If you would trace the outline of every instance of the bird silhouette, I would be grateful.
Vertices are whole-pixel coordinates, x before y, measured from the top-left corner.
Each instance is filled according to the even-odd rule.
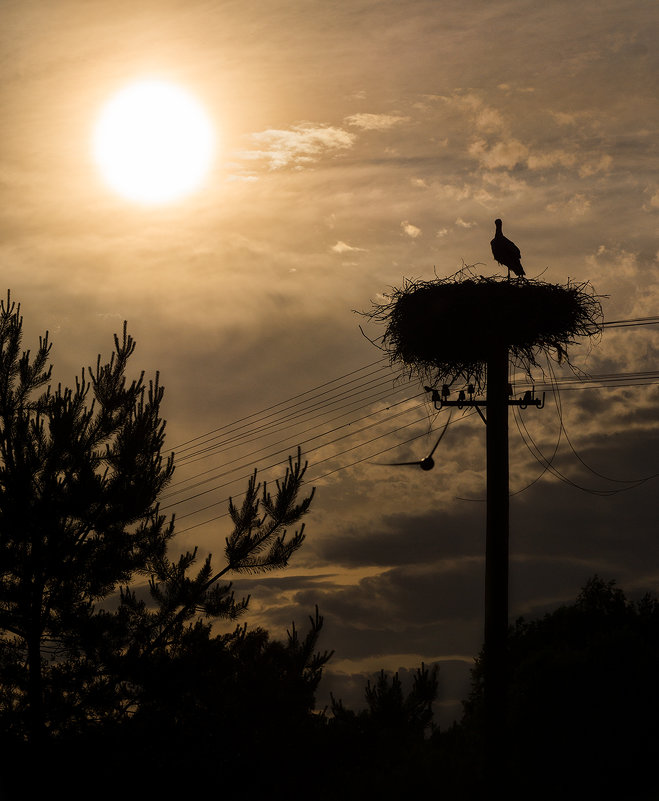
[[[526,275],[521,263],[521,253],[518,247],[502,233],[502,223],[501,219],[495,219],[496,232],[494,237],[491,241],[491,247],[494,258],[500,265],[507,266],[509,279],[511,270],[520,278]]]
[[[433,457],[435,451],[442,439],[450,422],[450,414],[435,444],[429,454],[421,460],[408,462],[382,463],[377,463],[386,466],[419,466],[422,470],[427,471],[432,470],[435,464]]]

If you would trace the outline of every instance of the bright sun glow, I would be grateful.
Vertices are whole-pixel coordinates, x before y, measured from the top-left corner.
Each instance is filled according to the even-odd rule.
[[[93,145],[95,159],[108,185],[122,196],[130,200],[146,204],[162,204],[176,200],[198,188],[207,175],[214,156],[215,136],[212,124],[201,105],[186,91],[170,83],[154,80],[146,80],[128,86],[112,98],[103,109],[96,126]]]

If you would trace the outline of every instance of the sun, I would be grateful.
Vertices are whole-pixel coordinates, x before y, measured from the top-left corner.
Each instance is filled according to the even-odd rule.
[[[203,107],[192,94],[175,84],[150,78],[130,84],[110,99],[102,110],[96,123],[93,139],[93,155],[103,177],[113,190],[128,200],[147,205],[165,204],[179,199],[199,188],[207,177],[215,155],[216,139],[214,127]]]

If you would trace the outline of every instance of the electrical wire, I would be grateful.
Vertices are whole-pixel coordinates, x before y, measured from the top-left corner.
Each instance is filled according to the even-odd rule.
[[[570,483],[570,480],[557,474],[555,469],[552,464],[552,460],[545,457],[544,456],[521,420],[522,425],[526,431],[526,440],[527,446],[536,457],[543,467],[543,473],[539,476],[537,480],[548,471]],[[236,482],[240,480],[246,480],[251,476],[249,475],[243,475],[233,480],[219,485],[201,493],[181,499],[162,508],[164,509],[173,507],[181,503],[192,500],[201,495],[206,494],[210,491],[217,490]],[[370,440],[365,443],[361,442],[347,450],[334,455],[335,458],[357,448],[370,443],[376,440],[390,436],[400,430],[409,426],[417,424],[423,420],[414,420],[404,426],[399,427],[393,430],[380,435]],[[357,431],[351,432],[352,434],[337,438],[329,443],[315,447],[312,452],[314,452],[327,445],[332,444],[340,439],[344,439],[353,434],[361,433],[362,430],[373,427],[377,424],[373,424]],[[186,517],[199,513],[219,504],[228,501],[228,498],[210,505],[186,514]],[[263,472],[278,465],[284,464],[285,460],[281,460],[262,468]],[[336,469],[346,469],[356,463],[351,463]],[[393,449],[404,443],[400,443],[384,450],[383,452]],[[650,476],[637,481],[642,482],[649,480],[655,476]],[[602,494],[611,494],[616,491],[601,491]],[[290,448],[281,450],[279,453],[290,452]],[[580,488],[575,482],[572,482],[576,488]],[[525,437],[520,428],[520,436]],[[235,468],[228,473],[233,472],[240,468]],[[581,488],[585,491],[587,491],[587,488]],[[530,441],[531,445],[527,445]],[[634,487],[637,484],[633,483]]]
[[[206,436],[262,414],[283,405],[288,404],[302,397],[346,378],[356,373],[387,361],[387,359],[381,358],[363,367],[357,368],[352,371],[325,382],[315,387],[293,396],[286,400],[271,405],[262,410],[253,413],[233,422],[217,428],[211,431],[180,443],[175,447],[178,449]]]
[[[328,442],[323,443],[305,451],[307,453],[312,453],[322,448],[327,447],[347,438],[361,433],[381,424],[378,420],[362,427],[356,431],[336,437]],[[165,510],[180,503],[192,500],[220,488],[226,485],[220,485],[217,487],[212,487],[178,501],[162,506],[161,510]],[[324,432],[297,443],[300,447],[308,444],[338,430],[343,427],[338,427],[329,432]],[[278,444],[285,442],[289,443],[286,447],[269,454],[267,458],[273,457],[279,454],[288,454],[290,451],[290,440],[281,440]],[[238,461],[243,462],[250,457],[261,452],[260,450],[246,454],[231,461],[225,464],[232,464]],[[241,468],[234,468],[218,475],[214,478],[219,478],[234,472]],[[393,415],[389,418],[395,418],[408,413],[411,409],[405,409]],[[279,460],[269,467],[283,463]],[[420,403],[413,408],[418,408],[425,405]],[[415,420],[414,423],[422,422],[425,417],[419,420]],[[395,432],[401,429],[394,429],[390,434]],[[366,443],[360,443],[358,447]]]
[[[277,420],[270,420],[275,414],[269,415],[255,427],[245,424],[228,432],[228,439],[224,442],[229,442],[240,439],[253,433],[270,429],[274,426],[279,426],[283,423],[294,421],[320,408],[326,409],[348,397],[354,398],[373,389],[380,389],[386,386],[390,388],[391,378],[390,372],[386,376],[364,382],[360,387],[349,389],[344,388],[353,382],[349,382],[341,388],[339,394],[329,399],[318,400],[312,405],[303,410],[298,410],[294,412],[287,412]],[[199,448],[200,444],[183,448],[184,458],[197,455],[200,451],[194,451],[193,448]],[[213,437],[209,437],[205,442],[210,442],[223,436],[219,434]],[[244,428],[250,428],[248,432],[236,435],[236,432]],[[193,450],[192,454],[185,455],[186,450]],[[321,394],[318,398],[327,395],[329,391]],[[298,403],[291,408],[302,405]]]
[[[374,412],[370,412],[362,417],[351,420],[348,424],[337,426],[322,433],[299,443],[299,436],[316,429],[315,425],[297,432],[299,444],[304,444],[316,439],[338,431],[347,426],[351,426],[364,420],[368,419],[385,411],[389,412],[400,405],[407,404],[425,393],[418,393],[414,396],[410,397],[406,397],[401,400],[391,404],[383,409]],[[247,457],[256,453],[261,453],[262,448],[250,454],[244,454],[238,459],[223,463],[221,467],[215,467],[201,472],[175,483],[169,486],[178,486],[189,482],[220,469],[239,460],[244,461]],[[220,474],[203,479],[185,488],[182,488],[167,492],[162,497],[163,500],[167,499],[183,492],[187,492],[195,487],[214,480],[224,474]],[[290,436],[275,443],[269,443],[269,447],[279,444],[287,443],[286,451],[290,450]],[[344,417],[346,415],[340,415],[339,417],[326,420],[328,424]],[[424,404],[417,404],[413,407],[409,407],[406,411],[410,408],[417,408]]]
[[[603,324],[603,328],[626,327],[645,325],[659,324],[659,316],[650,316],[646,317],[634,318],[626,320],[617,320],[605,322]]]
[[[548,459],[542,452],[528,430],[520,411],[516,407],[514,417],[522,440],[530,452],[544,468],[543,474],[548,471],[558,479],[578,490],[597,496],[611,496],[637,487],[657,477],[659,472],[639,479],[631,479],[627,480],[613,479],[592,469],[577,452],[572,443],[565,427],[560,394],[552,366],[548,361],[548,368],[552,376],[554,401],[556,406],[559,423],[559,438],[552,457]],[[554,466],[554,460],[558,452],[558,445],[562,437],[567,441],[573,454],[585,468],[595,475],[608,481],[624,484],[626,486],[610,489],[594,489],[578,483],[568,477]]]
[[[383,358],[220,427],[185,441],[178,446],[177,465],[187,466],[244,445],[323,419],[328,423],[346,419],[344,423],[305,440],[301,444],[307,444],[338,432],[343,428],[353,428],[350,432],[315,446],[310,452],[314,452],[378,426],[377,422],[355,429],[355,424],[418,398],[418,394],[389,404],[385,409],[372,411],[373,404],[390,397],[392,381],[401,380],[402,372],[393,376],[388,359]],[[570,376],[557,380],[550,365],[551,379],[535,386],[550,388],[552,392],[651,385],[659,383],[659,371],[602,374],[594,376]],[[220,465],[187,477],[170,486],[189,485],[168,493],[163,499],[172,498],[241,470],[240,465],[225,471],[226,466],[254,457],[252,463],[290,451],[290,447],[266,454],[266,450],[290,440],[278,440]],[[559,439],[550,458],[543,455],[519,415],[518,430],[522,439],[543,467],[542,473],[527,486],[532,485],[548,472],[556,475],[554,461],[563,435],[574,454],[579,458],[567,434],[559,404]],[[422,422],[423,418],[410,422],[314,463],[314,467]],[[333,468],[329,473],[313,477],[314,481],[400,447],[426,435],[422,433],[401,443],[397,443],[356,461]],[[179,499],[161,508],[166,509],[186,503],[236,482],[251,477],[252,473]],[[609,321],[603,327],[629,327],[659,323],[659,316]],[[626,480],[607,479],[626,485],[622,489],[632,488],[657,476],[649,476],[642,479]],[[178,517],[189,517],[226,502],[227,498]],[[328,407],[337,406],[337,416],[327,419]],[[286,463],[280,460],[259,469],[265,471]],[[393,392],[400,392],[414,382],[408,379]],[[296,432],[298,436],[313,430],[315,425]],[[352,413],[366,412],[356,419],[348,419]],[[392,416],[397,417],[422,405],[418,405]],[[208,520],[185,529],[180,534],[212,520]],[[617,490],[602,490],[594,493],[611,494]],[[371,389],[380,394],[375,397],[368,394]],[[340,406],[347,396],[353,400]],[[578,489],[589,490],[572,482]],[[591,470],[594,474],[606,479],[603,475]],[[556,476],[569,482],[567,477]],[[215,474],[199,481],[210,473]],[[526,487],[513,494],[525,491]]]
[[[182,462],[189,464],[206,458],[210,455],[220,453],[229,450],[239,444],[245,444],[271,436],[282,431],[297,427],[303,423],[307,423],[315,420],[327,418],[327,412],[331,410],[333,404],[329,404],[319,413],[305,419],[303,415],[298,415],[292,422],[287,419],[268,425],[261,426],[239,437],[230,438],[207,448],[202,449],[183,457]],[[331,420],[336,420],[346,417],[349,413],[343,410],[359,407],[357,411],[365,407],[365,403],[369,406],[389,397],[408,387],[402,386],[395,390],[391,390],[391,379],[381,384],[377,393],[356,400],[352,400],[334,410],[344,412]],[[287,425],[282,425],[283,421]]]
[[[426,436],[430,432],[423,432],[405,440],[365,456],[347,464],[336,467],[319,475],[312,476],[308,482],[316,482],[344,469],[350,468],[378,457],[390,451],[415,441]],[[214,517],[192,525],[176,532],[182,534],[206,524],[225,518],[229,516],[228,511]],[[210,505],[203,510],[197,511],[203,511],[221,504],[227,503],[231,499],[229,497]],[[420,421],[415,421],[405,426],[402,426],[389,433],[394,433],[415,424]],[[468,412],[462,416],[459,420],[463,420],[476,414],[476,412]],[[349,451],[345,451],[340,454],[335,454],[331,457],[328,457],[321,461],[329,461],[338,456],[344,454]],[[347,450],[354,450],[362,445],[367,443],[363,443]],[[372,442],[382,437],[376,437],[368,442]],[[238,497],[242,497],[245,493],[241,493]],[[316,466],[322,462],[318,462],[314,465]],[[451,424],[459,421],[454,420]]]
[[[173,448],[176,452],[179,459],[189,447],[194,447],[193,443],[209,438],[212,434],[234,428],[240,424],[250,425],[246,422],[260,416],[264,421],[279,414],[274,410],[284,407],[294,408],[308,402],[302,399],[310,395],[318,399],[333,391],[326,388],[343,381],[345,386],[360,380],[360,378],[355,378],[348,382],[344,380],[374,367],[378,368],[375,372],[390,369],[390,363],[388,358],[384,357],[344,374],[283,400],[205,433],[176,444]],[[625,327],[659,324],[659,315],[653,316],[607,321],[602,324],[602,328]],[[578,377],[572,380],[580,380]]]
[[[222,473],[200,481],[195,481],[210,473],[214,473],[229,464],[234,463],[240,459],[235,459],[228,462],[223,462],[222,466],[208,469],[187,477],[169,486],[179,488],[170,490],[163,496],[163,500],[170,498],[182,492],[186,492],[201,484],[205,483],[221,476]],[[352,419],[342,425],[338,425],[325,431],[324,435],[328,435],[336,432],[340,430],[344,427],[349,427],[353,426],[357,423],[381,413],[388,412],[392,409],[398,406],[411,401],[419,397],[419,393],[391,404],[383,409],[375,412],[372,411],[360,417]],[[239,458],[246,459],[247,457],[258,456],[261,458],[268,458],[271,454],[267,454],[264,448],[259,448],[246,454]],[[314,425],[297,432],[299,436],[316,429]],[[287,439],[268,444],[268,448],[273,445],[282,444],[290,440]],[[342,419],[342,414],[326,421],[327,423]],[[586,389],[591,389],[597,387],[591,386],[586,387],[582,386],[573,388]],[[316,436],[303,441],[308,442],[323,435],[316,435]],[[552,388],[555,384],[547,383],[543,385]],[[604,387],[606,382],[601,382],[598,387]],[[353,433],[359,433],[360,429],[353,429]],[[612,376],[617,381],[620,374]],[[183,484],[189,485],[184,489],[180,488]],[[632,385],[643,385],[634,381]],[[558,388],[558,384],[554,378],[556,388]],[[230,450],[229,446],[223,450]],[[201,458],[207,458],[206,454]],[[573,379],[566,379],[569,381]]]
[[[519,431],[523,441],[529,451],[539,463],[545,467],[547,471],[560,480],[574,488],[593,495],[603,496],[607,496],[615,494],[622,490],[599,490],[586,487],[579,484],[565,475],[553,465],[552,461],[546,458],[528,430],[521,414],[516,416],[519,421],[520,425]]]
[[[576,450],[569,435],[565,426],[562,403],[560,396],[560,392],[553,368],[550,361],[548,359],[548,369],[552,377],[553,389],[553,393],[558,415],[560,425],[560,429],[572,453],[576,457],[583,467],[596,476],[610,482],[629,485],[623,489],[631,489],[641,485],[659,476],[659,473],[655,473],[648,476],[636,479],[619,479],[608,476],[592,468],[581,456]]]

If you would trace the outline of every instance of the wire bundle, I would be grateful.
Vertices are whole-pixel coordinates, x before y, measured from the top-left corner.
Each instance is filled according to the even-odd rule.
[[[207,432],[175,446],[177,470],[174,482],[162,499],[162,510],[177,510],[177,531],[181,533],[227,516],[226,507],[230,495],[238,496],[257,465],[262,477],[279,476],[289,455],[300,444],[309,463],[308,481],[313,483],[331,475],[371,461],[432,434],[434,423],[426,392],[421,392],[417,380],[410,380],[405,370],[392,371],[387,356],[375,361]],[[568,375],[557,380],[548,364],[550,380],[513,381],[519,391],[532,386],[537,390],[563,391],[631,387],[650,387],[659,383],[659,370]],[[606,321],[603,328],[658,325],[659,316]],[[520,434],[545,468],[541,473],[552,472],[555,454],[544,457],[523,427]],[[647,478],[623,481],[635,485]],[[451,420],[451,426],[467,418]]]

